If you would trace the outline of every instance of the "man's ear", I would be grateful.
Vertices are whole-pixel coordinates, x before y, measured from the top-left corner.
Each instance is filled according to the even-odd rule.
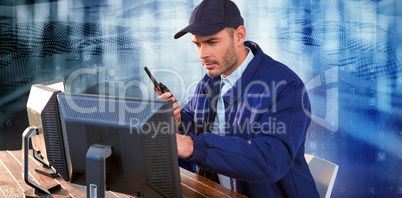
[[[246,34],[246,30],[244,26],[242,25],[240,25],[235,31],[235,36],[234,34],[235,40],[237,45],[243,45],[243,44],[245,40]]]

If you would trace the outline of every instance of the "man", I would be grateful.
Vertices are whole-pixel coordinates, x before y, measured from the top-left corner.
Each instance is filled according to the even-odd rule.
[[[187,159],[196,163],[198,173],[240,193],[250,197],[318,197],[316,187],[304,157],[304,147],[306,132],[311,121],[307,114],[310,110],[309,100],[304,85],[297,75],[287,67],[264,54],[256,43],[249,41],[244,42],[246,32],[240,12],[236,5],[229,0],[204,0],[194,10],[189,21],[189,25],[175,35],[176,39],[189,32],[193,35],[192,40],[195,45],[200,59],[207,73],[197,86],[194,97],[183,109],[177,108],[174,112],[175,118],[180,124],[179,130],[182,134],[176,134],[178,153],[179,157]],[[171,98],[176,108],[180,105],[170,93],[165,93],[158,98]]]

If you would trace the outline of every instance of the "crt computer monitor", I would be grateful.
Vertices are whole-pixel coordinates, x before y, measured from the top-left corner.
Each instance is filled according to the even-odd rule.
[[[68,180],[68,175],[66,159],[60,126],[58,104],[56,96],[57,94],[65,91],[64,80],[62,79],[54,80],[32,85],[28,99],[27,106],[27,113],[30,127],[34,127],[37,131],[37,135],[33,136],[31,140],[32,144],[34,157],[44,165],[44,167],[51,168],[50,172],[46,171],[43,169],[38,169],[38,171],[45,171],[41,173],[45,173],[56,172],[57,173],[66,180]]]
[[[85,185],[86,169],[86,153],[91,146],[96,144],[110,146],[112,153],[106,160],[106,185],[108,190],[130,194],[142,197],[182,197],[176,142],[175,129],[171,100],[152,100],[129,98],[117,98],[105,96],[59,93],[57,97],[59,106],[61,123],[68,165],[70,182],[81,184]]]

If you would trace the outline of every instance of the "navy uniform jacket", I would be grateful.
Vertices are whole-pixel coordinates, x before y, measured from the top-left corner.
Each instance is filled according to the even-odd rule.
[[[212,78],[206,75],[198,84],[194,95],[189,103],[185,105],[181,113],[182,119],[181,132],[191,136],[194,141],[194,152],[190,160],[196,163],[198,167],[202,170],[214,173],[219,173],[230,177],[233,189],[238,192],[250,197],[319,197],[316,187],[304,157],[306,132],[311,121],[309,116],[310,110],[309,100],[303,83],[295,73],[286,66],[274,60],[265,54],[256,43],[248,41],[244,44],[249,47],[255,56],[249,64],[240,78],[235,84],[223,97],[226,110],[226,123],[225,136],[221,136],[211,133],[214,121],[216,101],[219,91],[220,76]]]

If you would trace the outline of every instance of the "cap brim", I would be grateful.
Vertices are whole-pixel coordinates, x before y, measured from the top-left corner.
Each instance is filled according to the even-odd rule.
[[[186,27],[177,33],[175,34],[174,38],[177,39],[181,37],[187,33],[191,33],[195,35],[202,36],[209,36],[213,35],[217,33],[225,28],[225,25],[221,25],[217,26],[218,25],[202,24],[198,23],[194,23]]]

